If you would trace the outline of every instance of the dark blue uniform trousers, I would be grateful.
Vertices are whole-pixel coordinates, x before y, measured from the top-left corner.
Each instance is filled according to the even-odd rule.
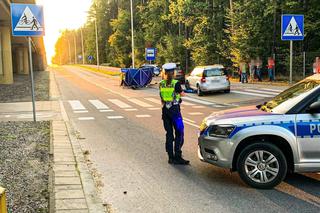
[[[181,149],[183,145],[184,141],[184,126],[183,121],[180,110],[180,106],[179,105],[175,105],[168,109],[164,106],[162,110],[162,115],[163,123],[166,133],[166,151],[168,154],[170,158],[177,157],[181,157],[182,151]]]

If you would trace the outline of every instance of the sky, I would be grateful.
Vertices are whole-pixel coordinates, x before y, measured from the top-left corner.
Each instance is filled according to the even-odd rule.
[[[59,37],[61,30],[66,29],[76,29],[82,26],[86,21],[87,16],[86,11],[88,11],[91,4],[91,0],[37,0],[37,4],[43,5],[44,9],[45,25],[45,35],[44,39],[46,48],[47,58],[48,63],[51,63],[51,59],[54,55],[55,51],[54,47],[56,42]]]

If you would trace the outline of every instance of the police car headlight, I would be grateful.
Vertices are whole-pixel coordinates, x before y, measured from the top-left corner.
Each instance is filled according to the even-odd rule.
[[[201,124],[199,128],[200,132],[202,132],[206,130],[208,126],[207,126],[206,122],[208,121],[205,119],[204,119]]]
[[[235,128],[235,126],[233,125],[213,125],[211,126],[210,126],[208,131],[208,135],[212,137],[217,137],[228,138],[231,134]]]

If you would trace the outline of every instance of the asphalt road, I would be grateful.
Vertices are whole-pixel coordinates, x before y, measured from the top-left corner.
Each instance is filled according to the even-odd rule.
[[[258,190],[245,186],[236,173],[201,162],[197,156],[197,127],[203,118],[216,111],[244,105],[261,103],[285,88],[279,87],[234,84],[230,94],[213,94],[199,98],[194,94],[190,94],[185,98],[182,111],[185,122],[185,144],[183,148],[184,157],[192,162],[190,166],[172,166],[167,163],[167,156],[165,152],[165,135],[162,124],[157,85],[145,89],[135,90],[121,88],[117,79],[85,71],[80,68],[67,66],[62,70],[55,72],[58,85],[61,92],[65,109],[74,129],[77,133],[84,151],[88,149],[91,168],[101,193],[101,198],[115,212],[282,212],[320,212],[320,174],[290,175],[283,183],[273,190]]]

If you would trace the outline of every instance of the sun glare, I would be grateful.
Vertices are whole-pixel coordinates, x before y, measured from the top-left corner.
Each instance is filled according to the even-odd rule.
[[[51,59],[54,54],[55,48],[54,50],[55,43],[60,35],[60,31],[64,29],[75,29],[81,27],[85,23],[87,16],[86,11],[88,11],[90,7],[92,0],[37,0],[37,4],[43,5],[44,7],[45,22],[46,34],[44,38],[46,48],[47,56],[48,63],[51,63]]]

